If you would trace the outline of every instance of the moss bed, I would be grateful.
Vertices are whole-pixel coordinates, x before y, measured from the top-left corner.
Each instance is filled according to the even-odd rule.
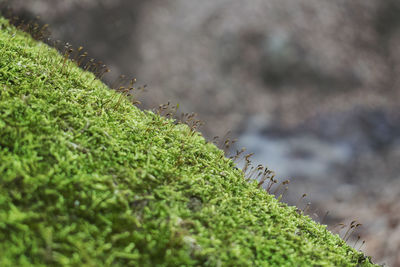
[[[64,62],[63,57],[54,49],[9,25],[7,20],[0,18],[0,266],[222,266],[371,266],[369,258],[347,245],[338,235],[334,235],[308,217],[297,213],[295,208],[280,202],[258,186],[256,182],[246,182],[242,173],[223,152],[187,126],[148,111],[142,111],[98,80],[92,73],[81,70],[71,61]]]

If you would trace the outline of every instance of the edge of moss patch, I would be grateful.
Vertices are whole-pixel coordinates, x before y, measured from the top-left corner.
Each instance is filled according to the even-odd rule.
[[[0,17],[0,266],[84,265],[89,266],[148,266],[152,265],[169,266],[185,265],[226,266],[372,266],[370,259],[346,244],[338,235],[334,235],[308,217],[297,213],[294,208],[280,202],[257,186],[257,182],[246,182],[241,171],[234,168],[233,161],[224,157],[224,152],[185,125],[175,125],[171,119],[164,118],[149,111],[141,111],[127,99],[110,90],[91,73],[83,71],[69,60],[65,60],[57,51],[19,31]]]

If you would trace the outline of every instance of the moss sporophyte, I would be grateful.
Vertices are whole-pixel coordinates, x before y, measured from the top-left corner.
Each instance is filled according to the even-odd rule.
[[[224,152],[195,131],[198,124],[194,119],[192,129],[184,124],[177,123],[170,117],[163,117],[151,111],[142,111],[133,105],[128,93],[133,84],[122,89],[123,94],[111,90],[91,73],[79,68],[77,62],[86,60],[67,46],[63,54],[10,25],[6,19],[0,19],[0,266],[243,266],[370,266],[370,260],[339,237],[292,207],[280,202],[263,188],[260,183],[275,183],[272,174],[266,170],[259,178],[246,181],[243,172],[235,167],[233,160],[225,157]],[[99,78],[106,71],[101,64],[96,66],[86,61]]]

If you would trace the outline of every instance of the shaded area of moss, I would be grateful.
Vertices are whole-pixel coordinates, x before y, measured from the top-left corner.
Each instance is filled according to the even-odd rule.
[[[233,167],[233,162],[224,157],[224,153],[188,127],[135,107],[124,97],[119,105],[119,95],[110,90],[90,73],[81,70],[69,61],[63,67],[63,58],[54,50],[12,27],[4,19],[0,19],[0,266],[58,265],[89,266],[149,266],[157,264],[161,266],[195,265],[216,266],[332,266],[370,265],[369,260],[361,253],[351,248],[341,239],[307,217],[296,213],[295,209],[280,202],[253,183],[246,183],[241,172]]]

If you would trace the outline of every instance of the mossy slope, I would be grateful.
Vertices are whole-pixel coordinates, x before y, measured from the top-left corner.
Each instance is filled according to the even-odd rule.
[[[55,50],[19,31],[0,18],[0,266],[62,265],[81,266],[178,266],[182,265],[235,266],[339,266],[370,265],[369,260],[308,217],[296,213],[294,208],[279,202],[255,184],[245,182],[242,172],[232,167],[233,163],[224,156],[223,152],[184,125],[174,125],[171,121],[147,111],[140,111],[125,98],[118,105],[118,95],[94,78],[93,74],[81,70],[70,61],[63,67],[63,59]]]

